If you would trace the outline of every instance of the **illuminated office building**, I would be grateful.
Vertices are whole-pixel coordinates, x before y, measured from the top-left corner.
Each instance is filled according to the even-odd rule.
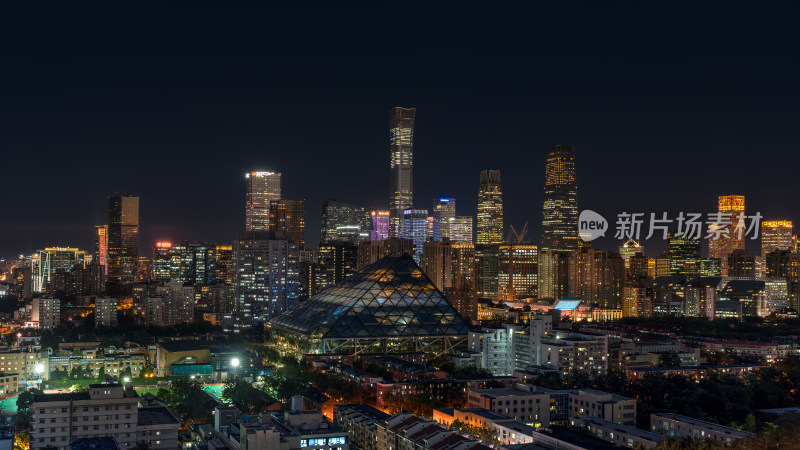
[[[570,296],[582,299],[585,303],[599,306],[603,308],[620,308],[625,275],[624,262],[620,255],[616,253],[593,249],[575,251],[570,255],[569,278],[569,288]]]
[[[736,277],[754,278],[757,276],[758,268],[758,262],[755,255],[743,249],[737,249],[730,253],[727,258],[728,268],[727,276]]]
[[[157,241],[153,249],[152,262],[152,280],[158,282],[166,282],[171,280],[172,248],[172,243],[168,241]]]
[[[348,242],[333,242],[326,244],[320,244],[318,252],[317,275],[315,282],[318,291],[338,284],[358,271],[358,246]]]
[[[474,244],[468,243],[451,243],[451,249],[452,271],[452,282],[450,287],[445,289],[445,293],[446,297],[456,310],[465,318],[471,320],[477,320],[478,312],[478,294],[476,288],[476,249]]]
[[[151,260],[145,257],[139,256],[137,263],[137,282],[142,283],[148,283],[151,279]]]
[[[281,199],[281,173],[258,171],[253,171],[245,175],[246,179],[246,231],[267,231],[269,228],[269,213],[271,201]]]
[[[98,261],[101,266],[103,266],[104,274],[108,275],[108,226],[106,225],[95,226],[96,231],[95,236],[95,245],[93,259]]]
[[[542,245],[543,249],[566,250],[576,250],[578,246],[578,213],[577,186],[575,176],[575,152],[572,146],[559,145],[548,148],[545,170],[545,179],[543,213],[543,232]]]
[[[728,256],[735,250],[743,250],[745,242],[744,239],[747,225],[745,221],[745,197],[740,195],[728,195],[726,196],[719,196],[718,203],[718,213],[729,214],[730,220],[727,236],[720,232],[719,239],[709,239],[709,258],[716,258],[720,259],[722,277],[728,275]],[[741,234],[737,228],[738,224],[742,224]],[[712,230],[716,227],[712,223],[708,228]]]
[[[207,285],[216,283],[216,244],[211,243],[191,242],[183,242],[185,243],[173,245],[171,249],[170,276],[171,281],[194,285]]]
[[[305,200],[282,199],[270,201],[269,222],[269,231],[283,233],[284,236],[290,243],[299,245],[300,249],[304,249],[305,217]]]
[[[413,207],[413,149],[414,129],[416,109],[396,107],[389,111],[390,153],[391,157],[390,170],[390,216],[389,237],[396,238],[407,235],[403,232],[404,220],[404,212]]]
[[[762,263],[765,262],[767,254],[776,250],[790,250],[792,245],[792,221],[785,220],[762,221],[761,237]]]
[[[423,246],[427,238],[428,222],[428,212],[424,209],[408,209],[403,212],[403,238],[412,241],[416,248],[414,258],[417,262],[423,251]]]
[[[300,250],[298,245],[288,242],[281,233],[260,231],[241,232],[234,248],[236,283],[236,320],[238,328],[249,326],[280,314],[296,304],[299,286],[299,266]]]
[[[384,240],[388,239],[389,233],[390,214],[389,211],[377,210],[370,211],[370,215],[372,222],[371,234],[370,236],[371,240],[376,241]]]
[[[473,243],[473,216],[457,216],[450,219],[450,242]]]
[[[623,317],[652,317],[654,313],[654,292],[652,287],[645,283],[637,282],[623,287],[622,298],[622,313]]]
[[[630,283],[638,281],[644,281],[648,279],[649,275],[649,259],[642,253],[635,253],[629,257],[629,261],[626,267],[626,281]]]
[[[320,242],[324,244],[339,242],[346,242],[356,246],[361,240],[370,238],[370,219],[377,216],[376,211],[372,211],[368,219],[366,208],[331,199],[323,204],[321,233]]]
[[[432,240],[436,241],[440,241],[451,238],[451,233],[450,224],[451,220],[455,218],[456,210],[456,201],[454,198],[442,197],[433,199],[432,220]]]
[[[694,239],[687,237],[677,237],[672,233],[668,233],[668,247],[667,254],[669,259],[670,271],[670,275],[683,276],[690,276],[690,269],[686,267],[700,258],[701,248],[701,241],[698,239]]]
[[[548,250],[540,250],[539,255],[538,280],[538,298],[547,298],[560,299],[569,296],[569,273],[570,251]]]
[[[497,300],[498,292],[498,270],[499,244],[479,244],[475,246],[476,270],[476,290],[479,298],[493,300]]]
[[[619,255],[623,258],[626,268],[628,268],[630,263],[630,258],[637,253],[644,253],[644,248],[638,242],[631,238],[620,246],[619,247]]]
[[[139,196],[114,194],[108,200],[108,282],[115,285],[124,285],[133,284],[136,280],[137,272],[139,237]]]
[[[443,241],[428,241],[424,243],[424,250],[420,259],[420,267],[429,278],[436,288],[443,291],[447,288],[452,287],[453,278],[452,273],[453,266],[452,261],[452,249],[449,240]]]
[[[233,285],[235,277],[234,262],[234,254],[232,245],[217,244],[216,247],[216,282],[228,285]]]
[[[499,245],[498,266],[498,300],[513,301],[530,298],[537,298],[538,277],[538,248],[535,244],[521,243],[507,243]]]
[[[480,180],[478,196],[477,239],[477,244],[498,244],[503,242],[503,232],[504,228],[503,217],[503,207],[501,177],[499,170],[483,170],[480,175]]]
[[[796,310],[800,310],[800,254],[785,250],[777,249],[768,253],[764,261],[765,265],[765,274],[767,278],[785,279],[787,283],[788,299],[788,303],[790,307]]]
[[[358,271],[377,261],[387,256],[401,256],[405,254],[414,255],[414,243],[408,239],[389,238],[384,240],[379,240],[363,241],[359,243],[358,254]]]
[[[85,251],[76,248],[60,247],[53,247],[34,252],[31,257],[31,280],[32,278],[31,291],[39,293],[48,291],[50,286],[51,281],[56,272],[61,271],[67,272],[73,269],[76,265],[84,269],[90,262],[90,257]]]

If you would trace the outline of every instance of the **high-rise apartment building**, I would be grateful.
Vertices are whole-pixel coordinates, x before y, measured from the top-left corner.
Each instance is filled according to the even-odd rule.
[[[456,199],[447,197],[441,197],[433,199],[432,216],[433,220],[432,227],[432,240],[436,241],[440,241],[451,238],[451,233],[450,224],[451,220],[455,218],[456,210]]]
[[[503,234],[504,226],[501,176],[499,170],[483,170],[480,175],[480,180],[478,196],[477,239],[477,244],[498,244],[503,242]]]
[[[115,285],[128,285],[136,282],[137,272],[139,237],[139,196],[114,194],[108,200],[108,282]]]
[[[549,148],[546,157],[543,217],[543,232],[542,249],[573,250],[578,249],[578,212],[577,189],[575,174],[575,151],[573,146],[557,145]]]
[[[270,201],[269,222],[269,231],[278,232],[283,233],[284,236],[290,243],[299,245],[300,249],[304,249],[305,219],[305,200],[280,199]]]
[[[323,204],[321,233],[320,240],[320,244],[325,244],[339,242],[346,242],[356,246],[361,241],[370,237],[371,222],[378,215],[375,213],[382,213],[385,211],[372,211],[368,216],[365,208],[347,203],[338,201],[334,199],[330,199]]]
[[[727,258],[728,269],[727,276],[749,278],[754,278],[757,276],[758,268],[757,256],[743,249],[736,249],[729,254]]]
[[[523,243],[507,243],[499,245],[498,268],[498,300],[513,301],[528,298],[537,298],[538,276],[538,248],[535,244]]]
[[[478,313],[478,294],[476,288],[476,282],[477,278],[476,269],[476,249],[474,244],[468,243],[451,243],[452,279],[451,286],[445,289],[445,296],[451,304],[465,319],[472,320],[476,320]]]
[[[236,318],[238,327],[247,327],[256,322],[262,322],[281,313],[295,305],[298,295],[300,250],[298,245],[290,243],[281,233],[260,231],[242,232],[234,245],[236,277]]]
[[[33,322],[35,327],[46,330],[52,330],[60,325],[61,303],[59,299],[50,297],[37,297],[32,300],[31,307],[31,322]]]
[[[363,241],[359,244],[358,253],[358,271],[369,265],[387,256],[401,256],[405,254],[414,254],[414,243],[408,239],[389,238],[384,240],[379,240]]]
[[[391,162],[390,167],[390,218],[389,237],[397,238],[405,235],[403,231],[404,221],[404,211],[413,208],[413,150],[414,130],[416,109],[396,107],[389,110],[389,129]]]
[[[195,295],[193,287],[177,281],[173,281],[157,288],[155,297],[148,297],[145,303],[146,323],[151,326],[168,327],[190,323],[194,322],[195,304]]]
[[[388,239],[389,233],[390,214],[389,211],[377,210],[372,210],[370,214],[372,225],[370,236],[371,240],[376,241],[384,240]]]
[[[408,209],[403,212],[403,238],[411,240],[416,247],[416,251],[414,255],[415,260],[419,261],[419,257],[424,252],[423,248],[424,244],[427,239],[428,219],[428,212],[424,209]]]
[[[118,317],[117,310],[118,300],[114,297],[108,297],[102,296],[95,299],[95,326],[110,328],[116,326]]]
[[[279,173],[260,171],[253,171],[245,175],[247,192],[246,193],[246,231],[267,231],[269,228],[269,213],[271,200],[281,200],[281,174]]]
[[[728,276],[728,256],[735,250],[743,250],[745,242],[744,238],[747,228],[745,221],[745,197],[741,195],[727,195],[718,197],[718,212],[725,215],[729,218],[730,224],[727,228],[727,233],[723,232],[719,233],[718,239],[709,239],[709,258],[718,258],[720,261],[722,276]],[[709,226],[710,231],[716,229],[717,225],[713,224]]]

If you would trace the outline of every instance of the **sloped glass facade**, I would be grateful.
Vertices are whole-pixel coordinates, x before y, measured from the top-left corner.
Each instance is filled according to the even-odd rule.
[[[446,337],[465,338],[470,326],[453,308],[411,257],[405,255],[401,257],[386,257],[369,266],[335,286],[320,293],[287,312],[272,319],[269,324],[274,328],[307,338],[312,351],[324,350],[324,341],[335,342],[341,347],[343,340],[375,340],[392,341]]]

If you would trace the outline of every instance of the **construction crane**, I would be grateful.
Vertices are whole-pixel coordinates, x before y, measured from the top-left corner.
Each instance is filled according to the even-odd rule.
[[[508,242],[517,243],[521,243],[527,232],[528,221],[526,221],[520,233],[518,233],[513,225],[510,225],[510,230],[506,240]]]

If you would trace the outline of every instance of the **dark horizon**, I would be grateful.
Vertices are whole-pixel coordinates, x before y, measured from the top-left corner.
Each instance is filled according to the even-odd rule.
[[[429,210],[434,196],[456,197],[459,215],[475,215],[480,170],[499,169],[502,173],[506,228],[529,222],[529,238],[539,244],[546,147],[558,144],[575,145],[579,208],[600,211],[612,224],[618,212],[714,212],[718,195],[745,194],[748,212],[760,211],[767,219],[800,219],[800,186],[785,169],[797,164],[800,65],[792,48],[798,33],[791,23],[798,7],[789,4],[761,14],[735,4],[652,11],[632,2],[601,6],[589,2],[566,6],[513,5],[496,12],[438,7],[381,10],[381,6],[333,8],[323,3],[311,8],[257,5],[161,5],[156,12],[115,9],[109,5],[86,12],[64,5],[11,8],[2,20],[6,64],[0,126],[7,193],[0,230],[0,255],[7,258],[58,244],[92,250],[94,225],[106,224],[106,199],[112,192],[130,192],[141,197],[140,255],[149,257],[155,240],[229,242],[244,228],[244,173],[251,170],[281,171],[285,198],[306,198],[306,239],[309,247],[317,246],[322,203],[330,197],[371,208],[389,209],[389,149],[386,111],[393,106],[417,107],[414,153],[414,205]],[[599,248],[614,249],[622,242],[607,238],[596,241]],[[664,249],[663,243],[644,243],[650,256]]]

